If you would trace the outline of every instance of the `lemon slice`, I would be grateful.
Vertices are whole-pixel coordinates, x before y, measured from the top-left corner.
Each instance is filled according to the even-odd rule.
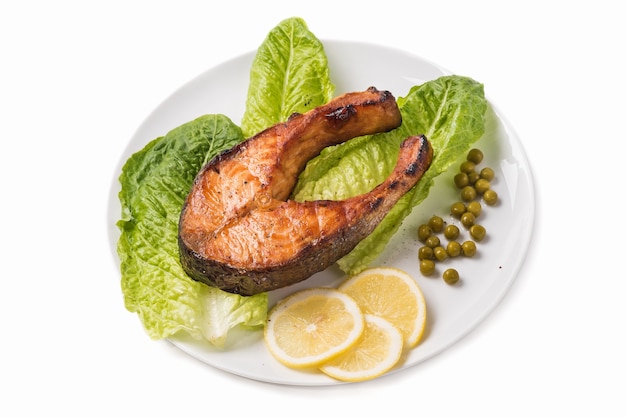
[[[344,354],[322,365],[319,369],[326,374],[338,380],[349,382],[355,382],[373,379],[387,372],[395,366],[400,359],[404,346],[403,336],[398,329],[385,319],[365,313],[365,328],[363,336],[357,344]]]
[[[364,330],[364,318],[358,305],[352,298],[344,293],[332,288],[312,288],[297,292],[280,301],[270,310],[264,332],[264,339],[269,351],[278,361],[292,368],[302,368],[315,367],[342,354],[352,347],[360,338]]]
[[[406,347],[411,348],[415,347],[421,339],[426,325],[426,303],[421,289],[412,277],[407,273],[397,268],[385,267],[378,267],[369,269],[349,278],[339,286],[339,290],[344,292],[353,298],[361,308],[363,314],[369,314],[384,318],[400,330],[403,335]]]

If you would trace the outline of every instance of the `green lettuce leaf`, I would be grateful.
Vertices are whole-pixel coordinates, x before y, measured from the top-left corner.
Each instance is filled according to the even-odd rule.
[[[308,28],[304,19],[293,17],[284,20],[271,30],[257,51],[250,72],[249,86],[245,112],[240,125],[245,136],[249,137],[277,123],[286,121],[293,112],[303,113],[329,101],[334,93],[334,86],[331,82],[327,60],[323,45]]]
[[[237,325],[258,326],[266,319],[267,295],[243,297],[208,287],[189,278],[180,265],[178,243],[178,222],[184,200],[197,173],[203,165],[220,152],[233,146],[244,139],[240,128],[224,115],[206,115],[178,127],[161,137],[155,139],[127,160],[120,176],[121,189],[119,196],[122,208],[121,219],[116,223],[121,232],[117,247],[121,263],[121,283],[126,309],[137,313],[149,336],[155,339],[168,337],[184,330],[195,338],[204,338],[219,346],[223,345],[228,329]]]
[[[348,274],[355,274],[366,268],[383,250],[391,237],[414,207],[426,198],[437,176],[448,169],[484,132],[487,102],[484,96],[483,85],[467,77],[455,76],[445,76],[412,88],[407,96],[397,99],[403,118],[403,125],[390,132],[360,137],[339,145],[327,148],[316,158],[310,161],[294,189],[293,198],[298,201],[326,199],[344,199],[367,192],[383,181],[391,172],[397,160],[400,143],[409,135],[425,134],[433,146],[434,156],[430,167],[417,185],[398,202],[372,234],[365,239],[350,253],[338,261],[340,268]]]

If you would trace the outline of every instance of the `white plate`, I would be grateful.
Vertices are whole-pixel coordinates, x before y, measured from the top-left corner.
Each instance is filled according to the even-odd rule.
[[[458,193],[451,184],[454,169],[439,177],[427,200],[416,207],[375,264],[402,268],[413,275],[424,292],[428,307],[427,329],[420,345],[410,352],[405,362],[395,372],[415,366],[449,347],[469,332],[488,315],[504,296],[514,280],[524,260],[532,235],[535,202],[530,168],[519,139],[492,104],[488,112],[487,133],[475,144],[485,152],[485,161],[480,165],[493,167],[497,175],[492,187],[499,193],[500,203],[497,207],[485,206],[479,222],[488,230],[488,239],[480,244],[478,256],[470,259],[457,258],[447,263],[461,272],[461,285],[449,286],[441,280],[442,265],[438,266],[438,278],[421,276],[418,266],[416,228],[433,214],[443,215],[447,221],[455,221],[446,215],[452,202],[458,199]],[[164,101],[144,122],[131,140],[118,165],[111,190],[108,222],[112,250],[116,259],[115,248],[119,235],[114,223],[119,219],[120,207],[117,195],[119,188],[117,178],[126,159],[150,141],[177,126],[204,114],[223,113],[239,124],[244,111],[251,63],[255,54],[251,52],[211,69],[185,85]],[[324,40],[336,93],[363,90],[370,86],[391,91],[397,97],[406,95],[412,86],[450,73],[421,58],[390,48],[367,44]],[[275,361],[266,349],[262,339],[262,332],[236,331],[230,335],[227,350],[216,350],[209,344],[182,337],[169,340],[177,347],[203,362],[230,373],[257,380],[289,385],[330,385],[340,383],[320,373],[291,370]],[[335,266],[299,284],[270,293],[270,304],[296,290],[313,285],[337,285],[344,276]]]

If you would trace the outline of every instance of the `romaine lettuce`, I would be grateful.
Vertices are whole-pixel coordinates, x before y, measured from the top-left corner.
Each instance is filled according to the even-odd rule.
[[[335,86],[331,83],[327,59],[323,45],[308,28],[303,19],[295,17],[286,19],[273,28],[258,49],[251,67],[246,109],[241,122],[242,131],[247,138],[274,124],[286,121],[293,112],[303,113],[327,102],[332,98]]]
[[[123,213],[117,224],[121,232],[117,247],[121,263],[121,283],[127,309],[138,314],[149,336],[155,339],[169,337],[182,330],[197,338],[205,338],[218,346],[223,345],[228,330],[239,324],[250,326],[263,325],[267,309],[267,294],[245,298],[208,287],[189,278],[180,265],[178,243],[178,222],[184,200],[198,171],[213,156],[243,140],[241,129],[224,115],[206,115],[198,118],[172,130],[163,137],[155,139],[127,160],[120,176],[121,189],[119,196]]]
[[[185,124],[154,140],[130,157],[123,168],[120,180],[122,188],[119,196],[122,207],[122,217],[118,224],[122,234],[118,242],[118,253],[121,260],[122,286],[127,310],[138,314],[148,334],[156,339],[172,336],[182,330],[197,338],[204,338],[218,347],[224,345],[228,331],[235,326],[256,327],[265,324],[268,299],[267,294],[245,297],[228,293],[194,281],[187,276],[180,265],[178,244],[178,222],[184,200],[196,175],[204,164],[221,151],[230,148],[247,137],[273,124],[283,121],[294,112],[303,112],[327,102],[332,96],[334,88],[330,80],[326,56],[322,44],[308,29],[302,19],[293,18],[285,20],[273,29],[259,48],[252,67],[246,109],[242,122],[247,134],[224,115],[207,115]]]
[[[397,98],[404,121],[400,127],[390,132],[356,138],[348,142],[327,148],[316,158],[311,160],[300,177],[292,197],[298,201],[326,199],[343,199],[370,191],[390,174],[396,162],[399,151],[399,145],[408,135],[425,134],[433,146],[434,156],[430,167],[416,186],[399,201],[372,234],[365,239],[350,253],[337,262],[342,270],[349,274],[355,274],[367,267],[382,251],[391,237],[414,207],[426,198],[436,176],[447,170],[451,164],[477,140],[481,137],[484,131],[487,102],[484,96],[483,85],[467,77],[455,76],[445,76],[412,88],[406,97]]]

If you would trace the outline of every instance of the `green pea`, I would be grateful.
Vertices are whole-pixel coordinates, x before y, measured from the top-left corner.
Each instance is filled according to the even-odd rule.
[[[433,232],[438,233],[442,231],[444,226],[444,220],[439,216],[433,215],[429,220],[428,224],[432,230]]]
[[[482,241],[485,238],[486,234],[486,230],[483,226],[478,224],[474,224],[474,225],[470,227],[470,234],[473,239],[478,242]]]
[[[470,212],[465,212],[461,217],[461,223],[467,228],[471,228],[475,223],[475,216]]]
[[[471,241],[465,241],[461,246],[463,255],[467,257],[473,257],[476,253],[477,250],[475,242]]]
[[[484,179],[488,181],[492,181],[495,177],[495,173],[492,168],[486,167],[480,171],[479,177]]]
[[[433,274],[435,270],[435,264],[433,260],[421,260],[420,263],[420,272],[425,276],[429,276]]]
[[[487,205],[493,206],[493,205],[497,204],[498,200],[498,196],[496,192],[492,189],[488,189],[483,195],[483,199]]]
[[[427,238],[431,236],[433,233],[432,229],[427,224],[423,224],[418,227],[418,239],[423,242],[425,242]]]
[[[467,173],[469,184],[467,185],[474,185],[476,182],[480,177],[478,173],[476,172],[472,172],[468,174]]]
[[[475,165],[473,162],[469,161],[464,161],[460,166],[460,171],[464,173],[468,174],[475,171]]]
[[[457,217],[459,217],[464,213],[466,212],[466,207],[464,203],[462,202],[456,202],[452,204],[451,209],[451,214]]]
[[[462,252],[462,247],[460,243],[456,241],[449,241],[447,245],[446,250],[449,256],[451,257],[455,257],[459,256]]]
[[[438,246],[434,248],[434,255],[437,261],[443,261],[448,258],[448,254],[446,250],[446,249],[441,246]]]
[[[454,182],[457,188],[461,189],[466,186],[469,185],[469,179],[468,174],[464,173],[465,172],[460,172],[454,176]]]
[[[418,258],[420,261],[423,260],[433,260],[434,258],[434,252],[432,248],[427,246],[423,246],[418,249]]]
[[[469,203],[468,202],[467,208],[466,206],[468,212],[474,215],[475,219],[476,218],[480,215],[482,211],[482,207],[479,201],[473,201]]]
[[[454,269],[451,268],[446,270],[443,273],[443,278],[446,283],[450,285],[452,285],[456,284],[459,280],[460,279],[458,271]]]
[[[452,224],[448,224],[444,230],[444,236],[449,240],[454,240],[458,237],[460,232],[459,228],[456,225]]]
[[[481,163],[484,157],[483,153],[480,149],[474,148],[468,152],[466,159],[471,162],[472,162],[477,165]]]
[[[462,200],[466,202],[467,202],[471,201],[475,199],[477,195],[476,189],[472,186],[465,186],[461,191],[460,195]]]
[[[426,239],[425,244],[427,246],[434,249],[436,247],[440,245],[440,238],[435,235],[431,235]]]
[[[475,189],[478,194],[483,194],[488,190],[490,189],[490,183],[486,179],[480,178],[473,184]]]

